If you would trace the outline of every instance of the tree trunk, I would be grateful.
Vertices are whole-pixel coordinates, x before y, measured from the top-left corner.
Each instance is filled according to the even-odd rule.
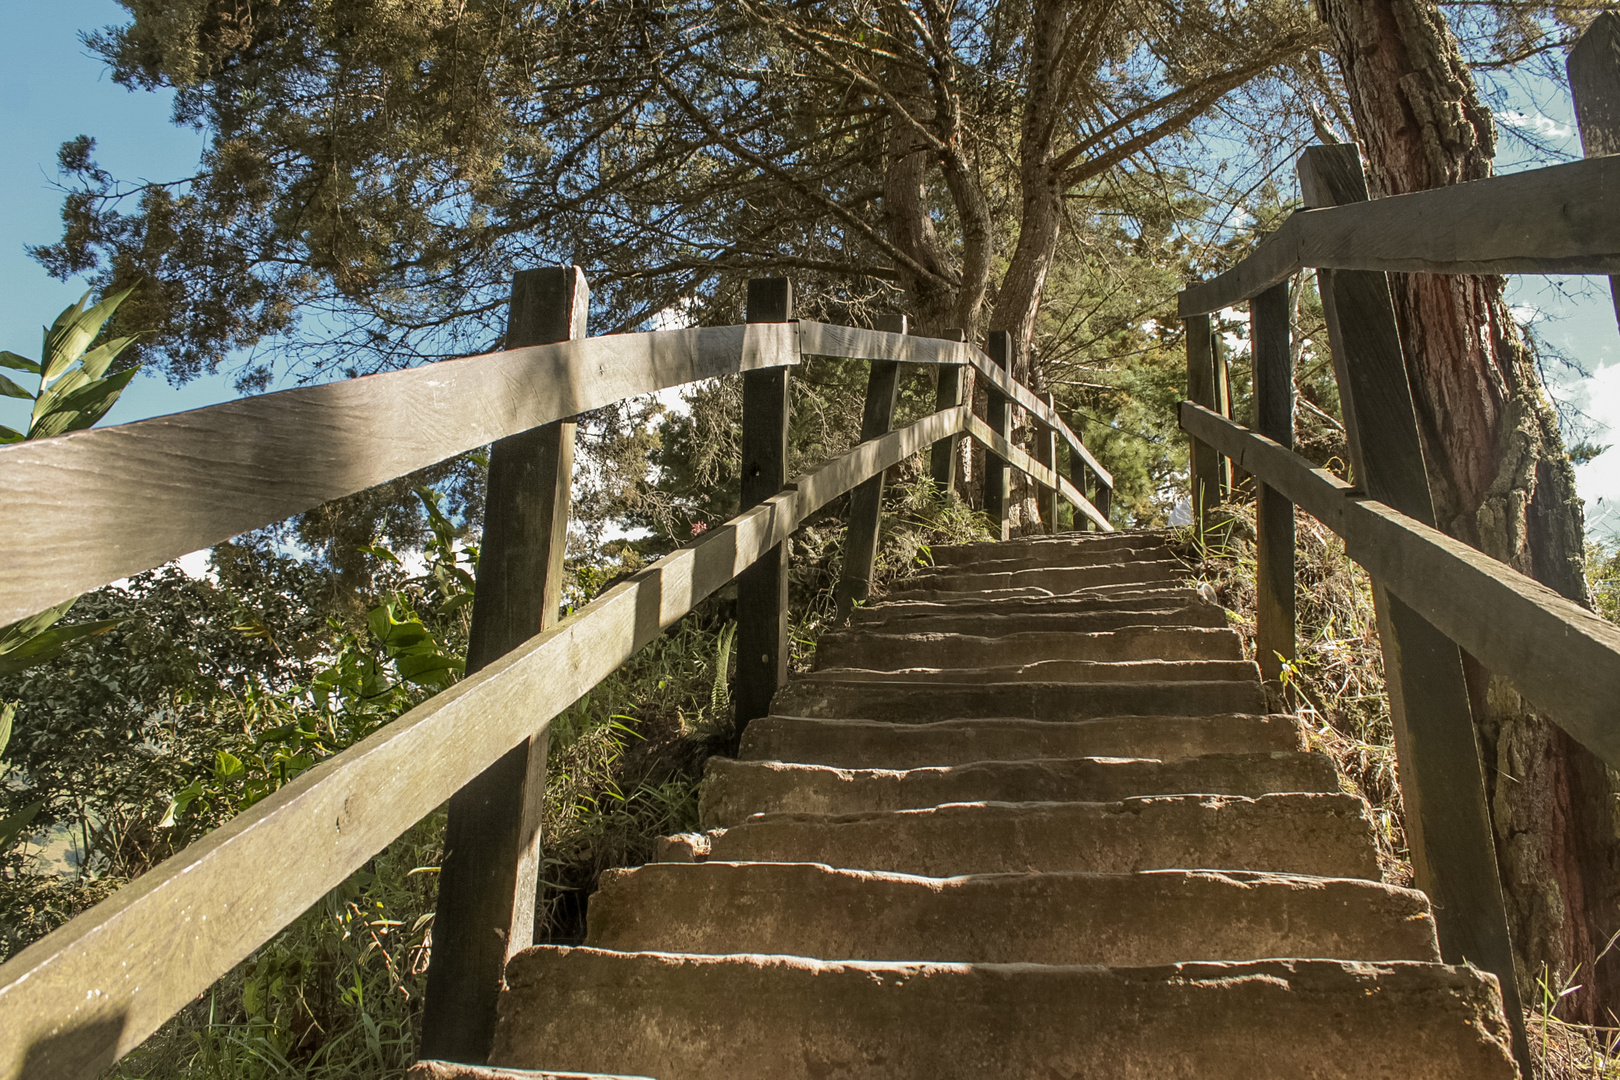
[[[1391,285],[1423,437],[1438,521],[1445,531],[1584,603],[1583,513],[1555,417],[1504,298],[1503,278],[1474,276],[1392,275]],[[1507,684],[1470,661],[1470,682],[1486,765],[1501,868],[1526,1000],[1541,1000],[1535,983],[1544,968],[1554,995],[1567,984],[1583,986],[1559,1007],[1566,1020],[1611,1023],[1620,1010],[1620,957],[1596,958],[1620,924],[1620,845],[1613,813],[1615,779],[1602,763],[1533,711]],[[1433,0],[1319,0],[1345,80],[1376,195],[1396,195],[1490,176],[1495,128]]]

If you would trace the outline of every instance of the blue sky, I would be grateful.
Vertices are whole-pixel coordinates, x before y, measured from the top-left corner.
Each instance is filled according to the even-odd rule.
[[[24,245],[54,242],[60,235],[60,193],[53,188],[56,151],[63,141],[83,133],[97,139],[97,160],[116,177],[166,180],[182,177],[195,167],[204,141],[200,134],[171,125],[169,95],[127,91],[114,84],[77,38],[80,32],[125,20],[123,9],[111,0],[0,0],[0,144],[7,148],[0,170],[0,348],[37,358],[42,324],[83,293],[83,283],[54,282],[25,254]],[[1516,278],[1512,298],[1523,313],[1538,311],[1543,336],[1594,373],[1588,380],[1555,371],[1553,393],[1590,417],[1589,436],[1617,447],[1577,471],[1590,518],[1602,533],[1620,536],[1620,336],[1605,287],[1566,282],[1576,293],[1573,302],[1543,278]],[[235,396],[226,377],[206,377],[175,388],[159,377],[142,375],[130,387],[106,421],[116,423],[192,408]],[[1528,106],[1520,117],[1502,116],[1504,123],[1527,125],[1578,150],[1566,97],[1552,92],[1542,113]],[[16,401],[0,398],[0,421],[16,427],[23,412]]]

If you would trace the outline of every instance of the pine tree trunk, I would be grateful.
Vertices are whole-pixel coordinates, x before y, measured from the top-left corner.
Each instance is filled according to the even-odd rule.
[[[1500,277],[1392,275],[1391,285],[1423,435],[1438,522],[1449,533],[1584,603],[1583,513],[1556,420],[1506,303]],[[1603,764],[1530,708],[1508,685],[1470,661],[1470,682],[1491,796],[1501,869],[1526,1001],[1541,1000],[1535,984],[1544,969],[1555,994],[1567,984],[1582,985],[1558,1009],[1566,1020],[1611,1023],[1620,1010],[1620,956],[1594,963],[1620,922],[1620,844],[1613,809],[1617,778]],[[1433,0],[1321,0],[1377,195],[1394,195],[1489,177],[1495,137],[1492,119]]]

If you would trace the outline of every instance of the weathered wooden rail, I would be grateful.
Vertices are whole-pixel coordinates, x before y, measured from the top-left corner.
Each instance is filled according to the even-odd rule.
[[[423,1056],[480,1062],[487,1053],[505,958],[531,943],[548,722],[704,598],[735,578],[739,591],[737,724],[764,714],[786,668],[786,541],[805,518],[850,491],[851,537],[840,596],[860,600],[873,573],[883,472],[931,446],[934,481],[949,486],[953,448],[965,436],[987,447],[986,506],[1008,528],[1007,470],[1016,468],[1105,531],[1112,478],[1051,406],[1005,373],[1005,336],[992,334],[990,354],[952,335],[942,338],[793,321],[789,283],[775,278],[751,282],[746,325],[592,338],[583,335],[589,290],[577,268],[521,272],[515,279],[506,350],[384,375],[272,394],[156,419],[0,449],[10,511],[0,522],[0,625],[100,585],[485,444],[494,443],[466,678],[360,743],[325,762],[0,966],[0,1078],[94,1078],[409,827],[448,800],[450,815],[424,1021]],[[575,415],[628,397],[737,372],[744,378],[743,512],[559,621],[559,602]],[[788,372],[807,355],[872,362],[862,441],[854,450],[787,484]],[[900,364],[938,366],[938,410],[902,429],[890,430]],[[990,424],[963,403],[963,371],[970,368],[991,387]],[[1038,451],[1031,455],[1011,441],[1011,404],[1030,413]],[[1057,471],[1056,444],[1068,446],[1068,476]]]
[[[1372,577],[1390,695],[1408,840],[1418,885],[1432,898],[1443,957],[1497,974],[1524,1075],[1531,1069],[1476,735],[1459,647],[1514,685],[1525,698],[1610,765],[1620,768],[1620,629],[1543,585],[1438,531],[1387,272],[1597,274],[1620,273],[1620,156],[1609,156],[1413,194],[1370,201],[1358,149],[1341,145],[1310,148],[1297,162],[1305,205],[1237,267],[1182,291],[1178,308],[1187,330],[1189,399],[1180,406],[1181,427],[1191,435],[1194,519],[1209,524],[1230,484],[1227,459],[1257,480],[1257,654],[1268,680],[1296,656],[1294,507],[1299,506],[1344,538],[1347,551]],[[1294,393],[1287,280],[1304,269],[1316,269],[1349,446],[1354,487],[1292,452]],[[1606,13],[1588,30],[1569,60],[1587,152],[1620,151],[1620,17]],[[1224,359],[1214,341],[1210,313],[1248,302],[1256,431],[1232,422]]]

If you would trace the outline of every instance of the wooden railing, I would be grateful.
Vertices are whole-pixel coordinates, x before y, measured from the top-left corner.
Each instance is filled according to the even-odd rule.
[[[883,471],[932,446],[934,481],[951,485],[953,447],[965,436],[987,447],[985,505],[1007,531],[1009,469],[1016,468],[1105,531],[1112,478],[1047,402],[1005,373],[1007,335],[991,333],[989,354],[962,341],[791,321],[791,288],[779,278],[750,282],[747,325],[591,338],[582,336],[588,291],[578,268],[521,272],[515,281],[506,350],[394,373],[271,394],[157,419],[0,449],[0,469],[11,510],[0,524],[0,625],[90,589],[493,441],[467,678],[294,781],[0,966],[0,1078],[94,1078],[413,824],[449,800],[450,812],[423,1026],[423,1056],[478,1062],[487,1053],[505,958],[531,942],[548,722],[718,587],[739,581],[737,725],[764,714],[787,668],[785,541],[808,515],[853,491],[841,598],[860,600],[872,575]],[[574,415],[637,395],[734,372],[744,377],[742,513],[558,621]],[[786,484],[787,374],[805,355],[872,361],[862,441],[850,452]],[[938,411],[899,430],[890,430],[899,364],[938,366]],[[990,386],[991,422],[974,417],[961,398],[966,367]],[[1011,404],[1031,414],[1036,455],[1011,442]],[[1069,476],[1057,472],[1056,442],[1069,446]],[[1104,510],[1085,497],[1088,478]]]
[[[1178,305],[1187,330],[1189,399],[1180,405],[1181,426],[1192,438],[1192,501],[1200,527],[1213,523],[1230,481],[1227,459],[1257,480],[1257,658],[1270,681],[1296,656],[1294,507],[1299,506],[1344,538],[1348,555],[1365,568],[1373,582],[1406,816],[1406,833],[1418,884],[1432,899],[1442,955],[1450,963],[1467,961],[1498,976],[1522,1071],[1531,1069],[1477,741],[1459,647],[1515,686],[1528,701],[1611,766],[1620,767],[1620,629],[1530,578],[1437,530],[1409,380],[1385,272],[1616,274],[1620,268],[1620,157],[1604,157],[1403,196],[1370,200],[1358,150],[1342,145],[1310,148],[1298,161],[1305,206],[1231,271],[1183,290]],[[1287,279],[1304,268],[1317,270],[1355,487],[1292,452],[1294,401]],[[1586,145],[1620,150],[1619,18],[1605,14],[1577,46],[1569,62]],[[1248,302],[1256,431],[1232,422],[1225,367],[1212,333],[1210,312]],[[1580,98],[1583,85],[1610,95],[1604,102]]]

